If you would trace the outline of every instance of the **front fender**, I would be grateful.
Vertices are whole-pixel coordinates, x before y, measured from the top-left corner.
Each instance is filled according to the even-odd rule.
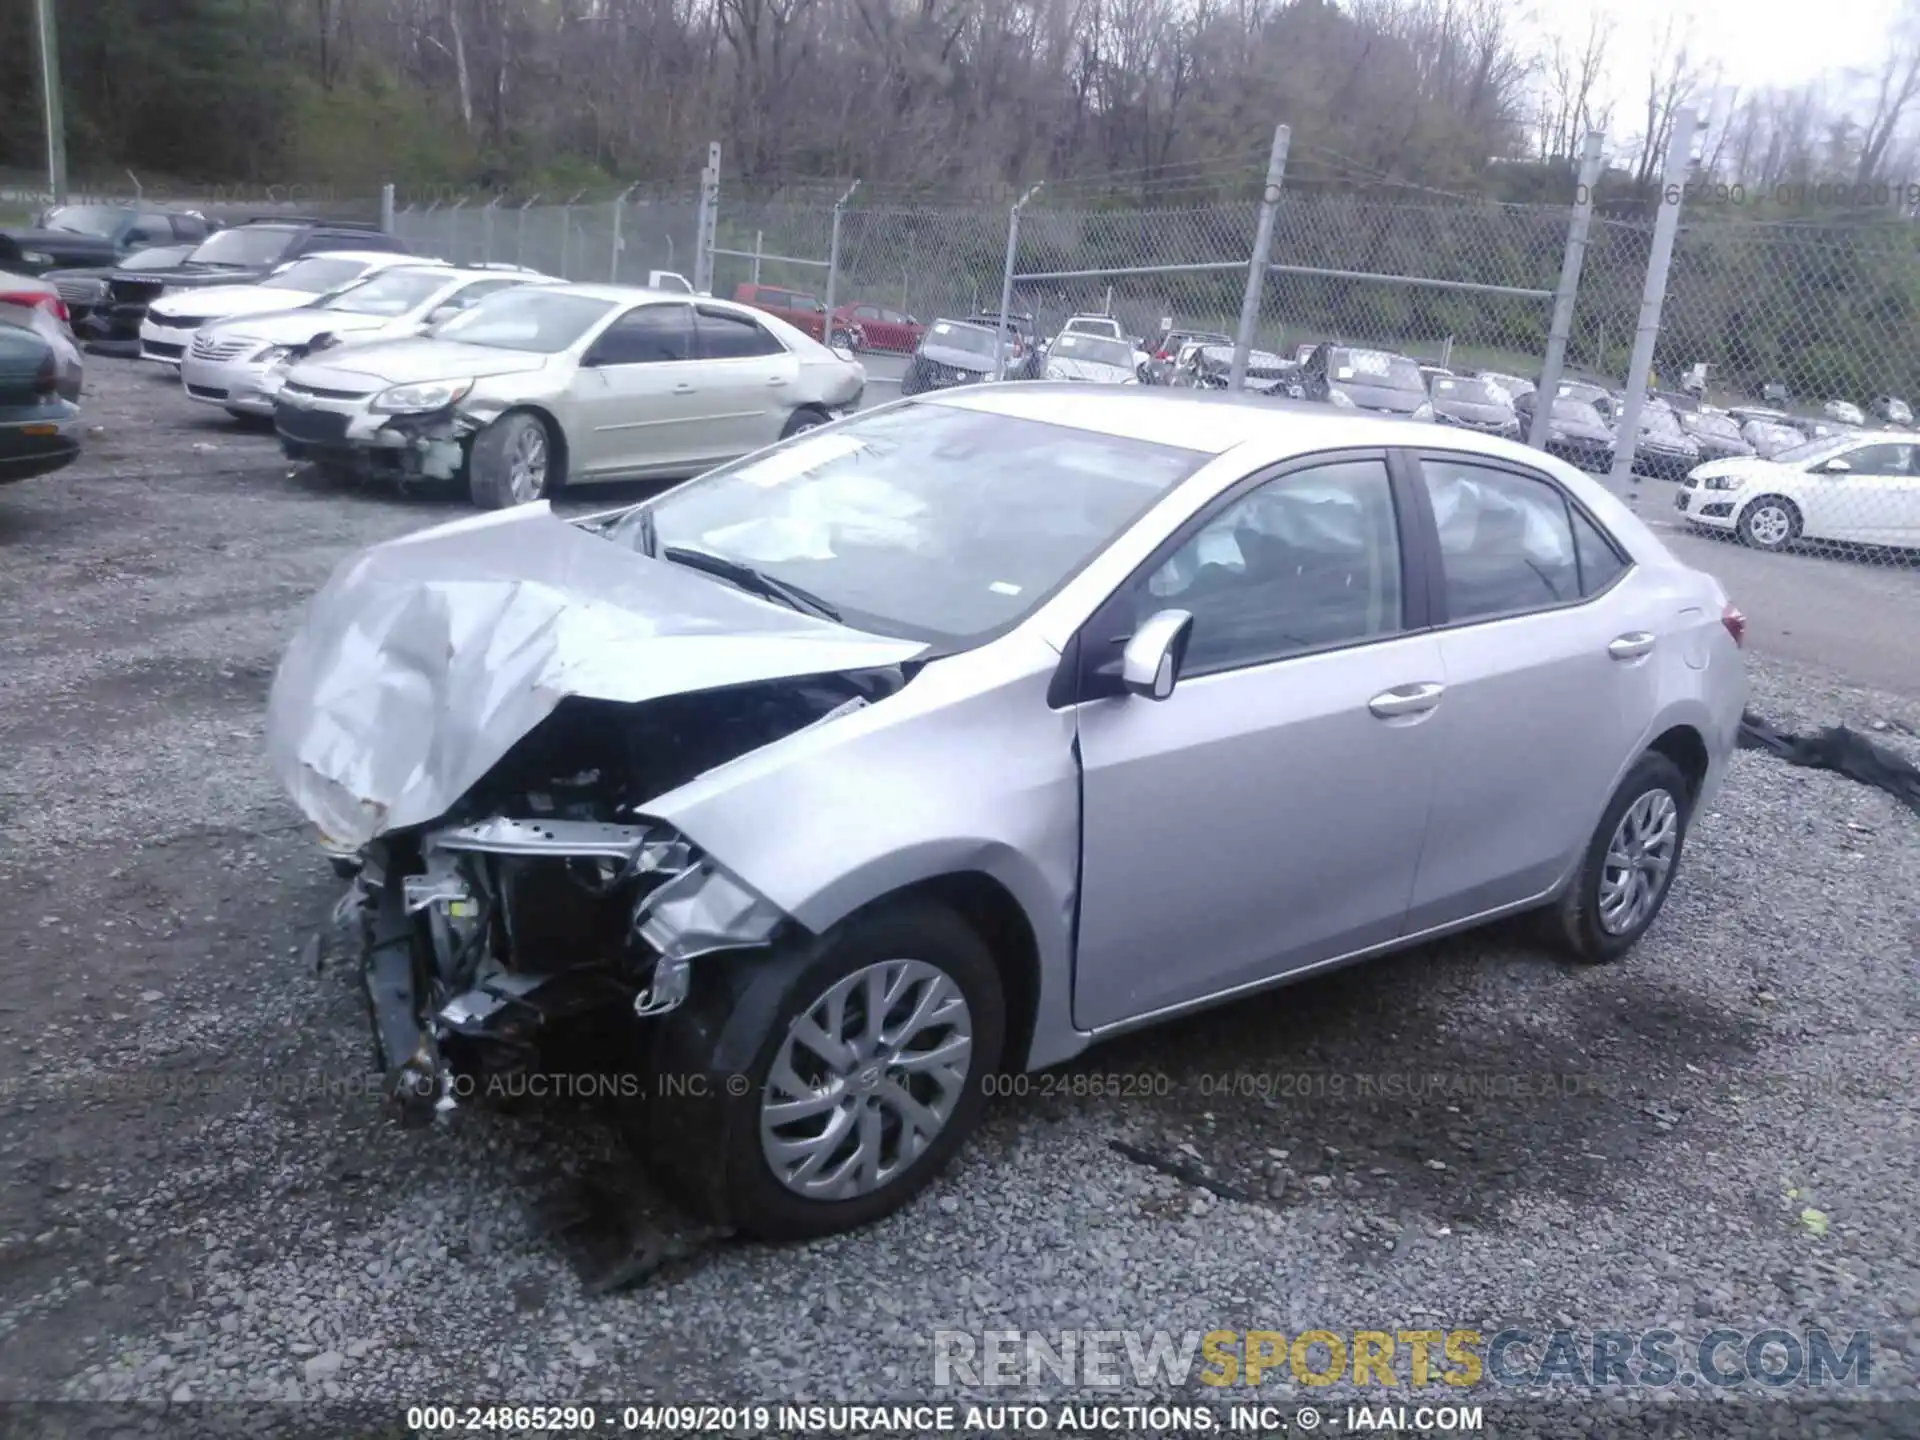
[[[916,883],[959,873],[984,873],[1005,887],[1022,909],[1034,935],[1039,959],[1034,1063],[1049,1063],[1079,1048],[1068,1013],[1080,844],[1079,770],[1073,713],[1050,710],[1044,697],[1059,655],[1036,639],[1015,634],[972,652],[931,662],[898,693],[870,707],[806,729],[709,772],[646,806],[811,932],[820,933],[864,906]]]

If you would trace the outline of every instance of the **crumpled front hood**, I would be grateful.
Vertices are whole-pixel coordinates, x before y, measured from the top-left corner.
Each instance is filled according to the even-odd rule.
[[[305,291],[254,285],[230,285],[195,289],[179,295],[167,294],[155,300],[149,308],[152,313],[175,318],[193,316],[215,319],[244,314],[285,310],[310,303],[318,297]]]
[[[270,765],[302,810],[330,840],[357,847],[384,832],[424,823],[444,813],[565,698],[575,696],[626,703],[753,682],[899,664],[925,652],[924,644],[869,634],[762,601],[690,569],[646,557],[558,518],[544,501],[435,528],[380,545],[344,563],[314,599],[279,668],[269,697],[266,741]]]

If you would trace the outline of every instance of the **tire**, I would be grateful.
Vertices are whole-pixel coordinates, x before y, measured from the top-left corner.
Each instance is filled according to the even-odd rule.
[[[855,343],[853,336],[847,331],[833,331],[828,345],[844,348],[855,353],[859,348]]]
[[[1616,792],[1587,847],[1579,870],[1552,912],[1560,941],[1577,960],[1592,964],[1616,962],[1634,946],[1659,915],[1679,865],[1690,818],[1690,791],[1681,770],[1666,756],[1649,751],[1636,762]],[[1664,868],[1657,869],[1640,859],[1628,871],[1642,887],[1638,898],[1616,886],[1622,866],[1609,862],[1609,854],[1640,855],[1633,846],[1648,840],[1649,834],[1668,838],[1647,844],[1646,854],[1664,858]],[[1615,902],[1625,893],[1624,906]]]
[[[469,491],[473,503],[481,509],[501,509],[550,497],[559,487],[559,465],[549,428],[541,418],[525,410],[506,413],[474,437],[467,464]]]
[[[694,962],[695,994],[664,1020],[655,1057],[658,1073],[679,1082],[650,1097],[641,1113],[648,1162],[670,1194],[709,1226],[769,1241],[805,1240],[858,1228],[901,1208],[935,1178],[979,1121],[1004,1045],[1006,1011],[998,973],[983,939],[956,914],[932,901],[910,901],[866,911],[759,964],[722,954]],[[795,1036],[796,1023],[816,1011],[826,1026],[828,997],[843,986],[847,1033],[863,1035],[865,976],[878,971],[886,981],[916,975],[892,1015],[944,984],[951,1013],[971,1034],[958,1077],[947,1071],[944,1089],[923,1074],[903,1077],[926,1114],[941,1121],[915,1157],[900,1157],[901,1110],[888,1108],[889,1072],[856,1054],[836,1079],[827,1061]],[[847,1113],[855,1125],[826,1143],[820,1168],[841,1172],[842,1193],[804,1194],[777,1173],[768,1151],[782,1142],[802,1142]],[[764,1105],[819,1106],[818,1090],[782,1089],[773,1076],[782,1073],[853,1090],[830,1105],[765,1125]],[[867,1124],[877,1126],[879,1167],[860,1175],[846,1146],[861,1141]],[[954,1029],[921,1031],[927,1044],[953,1039]]]
[[[1742,510],[1737,525],[1739,536],[1745,544],[1762,551],[1779,551],[1794,542],[1801,534],[1802,518],[1795,504],[1784,496],[1764,495],[1751,502]]]
[[[903,397],[915,395],[926,389],[925,376],[920,363],[916,360],[907,368],[900,385],[900,392]]]
[[[831,422],[831,416],[810,407],[802,407],[793,412],[783,430],[780,438],[784,440]]]

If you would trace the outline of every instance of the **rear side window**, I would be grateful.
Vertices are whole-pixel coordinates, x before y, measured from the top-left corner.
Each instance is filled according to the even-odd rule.
[[[1571,507],[1571,517],[1583,596],[1593,596],[1608,588],[1627,567],[1627,563],[1617,548],[1582,511]]]
[[[1582,598],[1581,575],[1568,505],[1558,489],[1547,482],[1455,460],[1426,458],[1421,466],[1439,534],[1448,619],[1457,623],[1551,608]]]
[[[696,326],[699,342],[699,356],[704,359],[725,359],[748,358],[780,354],[785,349],[763,326],[742,315],[703,306],[698,309]]]

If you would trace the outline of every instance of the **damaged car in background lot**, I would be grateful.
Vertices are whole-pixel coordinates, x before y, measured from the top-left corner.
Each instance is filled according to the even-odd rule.
[[[406,483],[463,479],[476,506],[495,508],[545,498],[560,487],[604,480],[685,476],[822,424],[857,406],[866,384],[864,369],[774,317],[733,302],[606,285],[521,285],[488,296],[419,337],[324,350],[290,367],[275,399],[275,421],[285,455],[342,475]]]
[[[342,565],[314,601],[272,684],[267,727],[271,765],[355,883],[338,915],[358,950],[381,1064],[395,1095],[418,1115],[485,1100],[488,1078],[578,1061],[597,1035],[638,1072],[675,1076],[629,1103],[646,1154],[686,1205],[716,1225],[771,1239],[839,1232],[894,1210],[934,1177],[980,1116],[994,1074],[1059,1064],[1101,1038],[1505,914],[1535,910],[1576,958],[1603,962],[1624,955],[1660,913],[1693,815],[1724,775],[1745,701],[1738,616],[1715,580],[1679,564],[1623,503],[1561,463],[1500,439],[1329,410],[1098,386],[1041,383],[971,387],[879,409],[735,462],[633,507],[569,522],[536,503],[383,543]],[[486,306],[622,300],[585,288],[498,296]]]
[[[289,310],[251,314],[202,326],[196,333],[181,367],[185,392],[195,400],[222,407],[237,418],[270,418],[287,368],[312,353],[338,345],[410,337],[465,310],[486,295],[521,284],[554,283],[551,277],[509,266],[459,269],[429,261],[377,268],[366,277],[317,302]]]
[[[149,304],[140,328],[141,358],[178,368],[196,331],[212,322],[242,315],[272,312],[312,304],[386,268],[403,264],[431,266],[445,263],[387,251],[341,251],[312,254],[274,270],[262,282],[189,287],[176,294],[171,288]]]

